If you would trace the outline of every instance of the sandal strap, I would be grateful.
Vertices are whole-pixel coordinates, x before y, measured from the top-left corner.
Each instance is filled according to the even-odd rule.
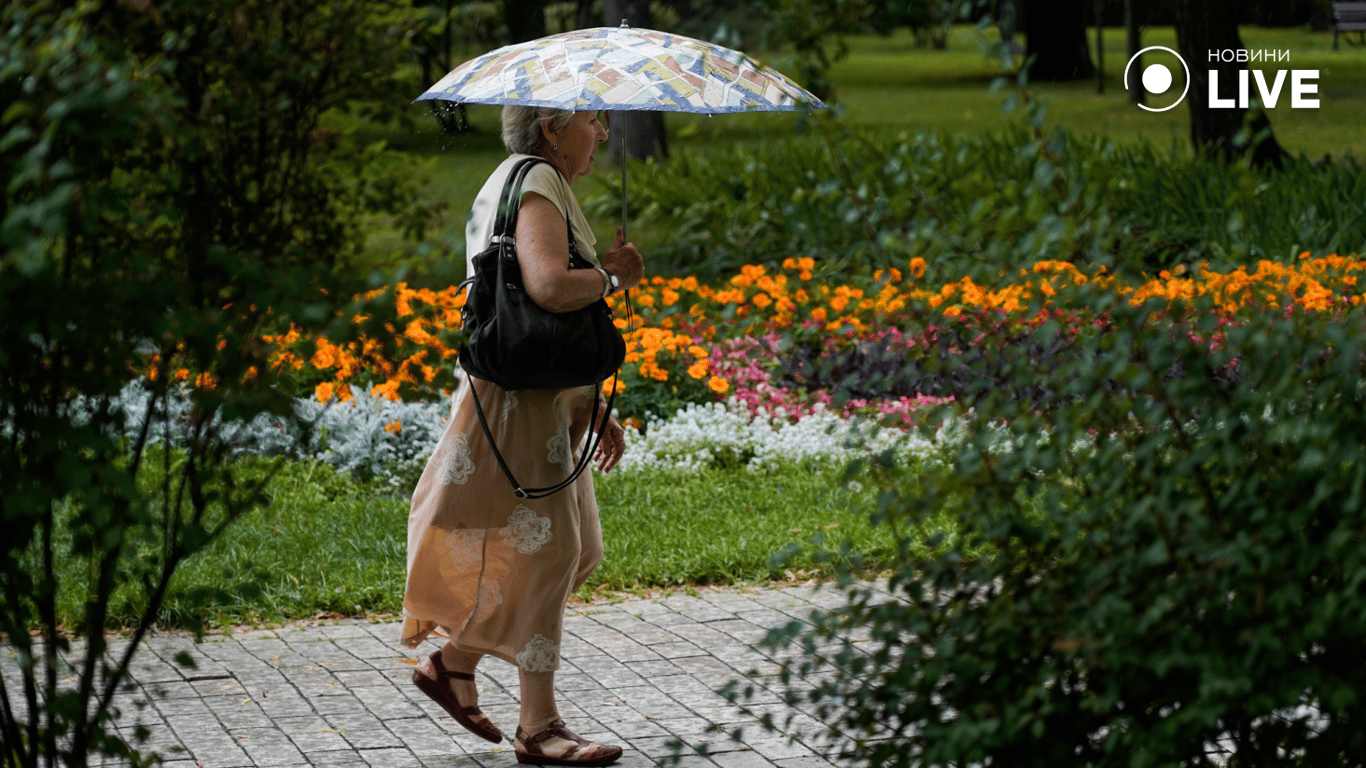
[[[539,745],[543,742],[555,736],[571,741],[576,742],[576,746],[570,749],[566,756],[575,752],[580,748],[592,743],[568,730],[563,720],[554,720],[544,730],[533,736],[527,736],[524,730],[519,726],[517,736],[529,753],[534,749],[534,754],[544,754]]]

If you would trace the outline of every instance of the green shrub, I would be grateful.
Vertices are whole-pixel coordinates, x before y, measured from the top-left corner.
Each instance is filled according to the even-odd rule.
[[[751,262],[774,267],[790,256],[809,256],[852,270],[905,265],[909,257],[926,257],[938,278],[994,274],[1040,260],[1105,263],[1143,273],[1201,259],[1224,269],[1260,259],[1285,260],[1305,251],[1347,254],[1366,249],[1366,168],[1351,159],[1318,167],[1302,161],[1288,164],[1283,172],[1267,173],[1243,166],[1192,160],[1184,147],[1157,148],[1145,142],[1120,145],[1102,137],[1072,135],[1060,130],[1046,136],[1021,126],[983,135],[854,133],[818,119],[812,133],[694,155],[680,152],[667,163],[650,162],[632,177],[630,198],[643,233],[656,233],[648,244],[653,271],[709,277],[732,274]],[[589,202],[605,216],[621,197],[616,189]]]
[[[0,680],[0,765],[89,765],[100,754],[142,766],[154,759],[138,750],[145,727],[126,737],[114,727],[114,700],[141,639],[158,618],[177,568],[261,503],[276,466],[248,478],[237,473],[223,421],[291,412],[292,402],[259,337],[287,316],[307,335],[330,329],[338,339],[384,327],[393,309],[347,300],[362,287],[339,276],[362,244],[368,217],[386,215],[409,230],[423,221],[405,159],[319,127],[323,113],[388,100],[407,9],[392,1],[277,2],[249,13],[223,0],[168,0],[156,3],[74,3],[34,0],[0,9],[0,171],[0,526],[0,579],[5,601],[0,630],[16,660]],[[180,370],[201,373],[181,418],[171,418],[164,404]],[[111,656],[103,630],[117,613],[134,629],[126,649]],[[120,400],[124,383],[144,375],[150,381],[138,413]],[[194,627],[214,595],[209,588],[191,595],[180,621]],[[152,433],[186,446],[179,457],[148,450]],[[58,613],[59,594],[84,596],[70,613]],[[369,328],[352,320],[370,311]]]
[[[1359,650],[1366,633],[1366,313],[1359,307],[1338,313],[1262,312],[1219,330],[1208,305],[1159,311],[1156,301],[1137,308],[1082,287],[1073,298],[1109,318],[1108,327],[1074,340],[1079,352],[1047,367],[1030,358],[1028,345],[1002,345],[999,363],[1019,387],[982,385],[969,397],[971,434],[937,481],[910,488],[911,473],[885,464],[873,470],[900,478],[901,490],[881,496],[872,515],[896,531],[902,557],[890,584],[899,601],[878,604],[865,586],[844,581],[851,605],[816,615],[814,629],[793,625],[769,637],[775,647],[793,641],[808,652],[783,667],[790,701],[805,701],[836,734],[845,756],[860,765],[1164,766],[1169,765],[1366,765],[1366,662]],[[957,510],[958,532],[930,557],[907,546],[924,522],[950,508]],[[1033,332],[1046,345],[1059,330],[1047,323]]]

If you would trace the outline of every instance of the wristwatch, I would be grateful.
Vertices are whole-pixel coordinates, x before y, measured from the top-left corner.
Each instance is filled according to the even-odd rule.
[[[619,280],[611,271],[603,267],[597,267],[597,270],[603,275],[605,282],[605,286],[603,296],[605,298],[615,292],[619,289]]]

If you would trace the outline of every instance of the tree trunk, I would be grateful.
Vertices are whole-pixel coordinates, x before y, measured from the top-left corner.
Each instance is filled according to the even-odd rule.
[[[1095,31],[1096,37],[1096,54],[1095,71],[1096,93],[1100,94],[1104,93],[1104,54],[1103,31],[1103,20],[1105,4],[1105,0],[1094,0]]]
[[[1244,49],[1236,24],[1236,7],[1233,0],[1175,0],[1176,30],[1180,51],[1190,71],[1191,80],[1188,101],[1191,117],[1191,138],[1196,151],[1232,161],[1249,154],[1254,165],[1282,167],[1285,154],[1274,137],[1266,111],[1259,109],[1249,117],[1248,110],[1236,105],[1240,65],[1237,61],[1210,60],[1210,52]],[[1234,108],[1210,108],[1210,71],[1218,72],[1218,98],[1235,98]],[[1245,137],[1239,137],[1246,121],[1249,130]]]
[[[1296,0],[1258,0],[1255,5],[1251,22],[1261,26],[1274,27],[1284,27],[1297,26],[1308,21],[1301,9],[1301,3]]]
[[[1140,104],[1144,104],[1145,94],[1141,80],[1142,71],[1141,56],[1134,58],[1142,48],[1140,28],[1137,10],[1135,6],[1137,0],[1125,0],[1124,12],[1127,37],[1129,75],[1128,88],[1130,101]]]
[[[508,31],[508,43],[515,44],[536,39],[546,35],[545,11],[544,13],[545,0],[504,0],[504,21]]]
[[[657,156],[668,157],[664,115],[659,111],[633,111],[623,120],[625,112],[615,111],[610,114],[613,137],[610,143],[610,158],[617,163],[621,162],[621,137],[624,128],[626,151],[629,157],[637,160]],[[604,0],[604,19],[606,26],[618,27],[624,19],[632,27],[652,28],[653,22],[648,2],[644,0]]]
[[[1033,56],[1034,60],[1029,70],[1029,79],[1052,81],[1073,80],[1091,77],[1095,71],[1089,55],[1082,0],[1023,0],[1023,24],[1026,37],[1026,57]]]

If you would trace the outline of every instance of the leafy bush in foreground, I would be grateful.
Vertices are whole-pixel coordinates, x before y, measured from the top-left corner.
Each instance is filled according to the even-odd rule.
[[[362,242],[367,218],[382,213],[415,223],[423,214],[402,158],[319,129],[323,114],[389,95],[378,73],[394,73],[401,7],[393,2],[279,0],[245,13],[240,5],[219,0],[101,3],[32,0],[0,7],[0,276],[0,544],[1,631],[8,651],[0,681],[0,766],[88,766],[104,756],[143,766],[154,758],[137,750],[148,729],[117,730],[115,699],[142,638],[160,614],[177,568],[261,503],[274,469],[246,478],[237,471],[220,428],[222,421],[289,412],[289,398],[258,339],[279,316],[297,319],[309,333],[321,333],[334,316],[344,337],[363,306],[346,301],[359,287],[328,268],[345,264]],[[141,400],[147,412],[159,413],[178,371],[197,383],[179,419],[150,418],[129,434],[119,389],[137,370],[150,375]],[[134,631],[125,649],[110,655],[103,630],[117,610]],[[184,438],[179,455],[151,450],[150,434]],[[59,614],[59,593],[81,595],[73,613]]]
[[[809,652],[784,667],[785,679],[810,678],[815,688],[793,686],[788,696],[812,701],[849,758],[862,765],[1237,766],[1366,764],[1366,548],[1366,333],[1363,313],[1246,312],[1213,346],[1214,321],[1180,319],[1213,315],[1198,299],[1189,315],[1105,298],[1086,285],[1073,298],[1110,317],[1109,330],[1074,340],[1085,351],[1052,368],[1035,367],[1021,344],[1001,346],[1002,364],[1052,397],[1047,400],[1012,399],[1009,393],[983,385],[967,401],[984,430],[953,450],[952,469],[922,488],[888,463],[872,468],[900,482],[902,491],[881,498],[873,515],[897,531],[904,555],[890,584],[901,601],[875,605],[867,589],[846,582],[852,605],[818,615],[813,630],[795,625],[769,638],[774,646],[795,641]],[[935,557],[905,547],[922,523],[950,504],[960,511],[958,532]],[[1045,324],[1033,332],[1043,344],[1058,330]],[[1229,365],[1238,376],[1212,375]]]

